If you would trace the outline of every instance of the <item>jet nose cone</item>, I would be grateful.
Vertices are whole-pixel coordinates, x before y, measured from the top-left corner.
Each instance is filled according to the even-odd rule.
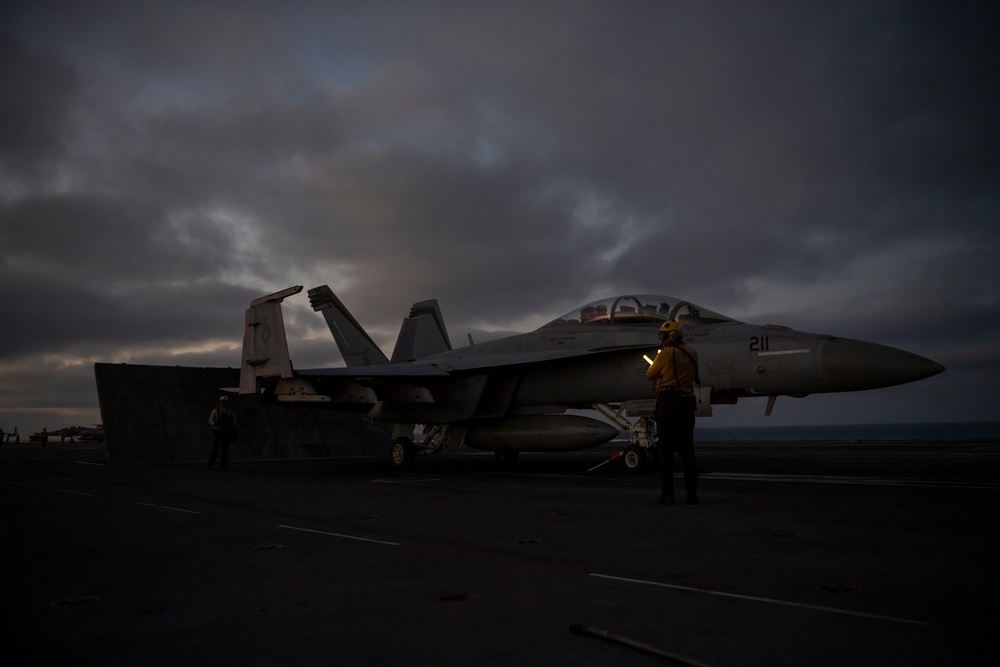
[[[932,376],[944,371],[945,367],[927,358],[895,348],[851,339],[833,338],[822,342],[819,357],[820,369],[827,377],[829,382],[838,387],[833,391],[850,391],[891,386],[911,382]]]

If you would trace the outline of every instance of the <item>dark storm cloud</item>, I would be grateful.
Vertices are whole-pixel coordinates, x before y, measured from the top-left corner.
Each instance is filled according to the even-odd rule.
[[[177,281],[181,277],[191,283],[218,278],[216,273],[235,267],[240,258],[234,251],[234,231],[205,213],[165,212],[148,200],[85,194],[53,194],[20,198],[11,205],[0,208],[0,227],[7,243],[4,251],[6,270],[22,276],[50,279],[89,287],[96,292],[121,293]]]
[[[0,358],[46,353],[82,353],[95,347],[107,350],[138,344],[157,346],[236,334],[242,306],[256,294],[251,290],[218,282],[218,271],[235,268],[239,258],[233,251],[232,230],[211,220],[187,219],[174,221],[147,201],[81,194],[22,197],[0,208],[0,230],[5,241],[1,271],[4,288],[4,309],[22,315],[17,326],[0,328]]]
[[[941,222],[933,213],[963,193],[927,187],[927,182],[974,171],[979,188],[967,195],[996,203],[981,163],[968,164],[969,152],[995,156],[996,134],[981,107],[995,89],[994,77],[983,78],[983,61],[996,62],[981,29],[965,30],[981,19],[971,15],[942,31],[935,30],[936,14],[914,6],[783,6],[778,13],[754,5],[681,7],[664,3],[644,6],[645,12],[613,11],[610,4],[598,3],[567,15],[558,12],[531,23],[519,19],[520,7],[498,8],[485,21],[482,12],[458,12],[428,33],[425,45],[436,65],[481,95],[502,100],[511,116],[533,119],[548,135],[545,171],[585,183],[637,210],[646,227],[626,230],[635,238],[614,270],[620,277],[651,265],[652,248],[670,247],[693,264],[721,268],[809,280],[825,279],[862,245],[876,249],[915,232],[934,234]],[[985,221],[980,217],[952,223],[977,230]],[[733,248],[719,243],[719,232],[741,241]],[[448,56],[458,49],[467,55],[459,61]],[[948,54],[943,63],[924,52]],[[963,189],[976,186],[959,176]],[[731,281],[727,270],[718,279]]]
[[[139,66],[196,70],[208,63],[213,67],[239,70],[251,66],[260,66],[280,48],[279,39],[265,15],[248,3],[237,2],[204,3],[200,2],[180,3],[167,1],[147,1],[136,7],[127,2],[122,8],[126,11],[115,14],[122,17],[121,35],[123,51]]]
[[[82,84],[75,71],[57,58],[45,52],[29,48],[19,40],[0,34],[0,89],[3,93],[0,97],[0,168],[29,176],[49,161],[63,154],[66,136],[73,131],[72,109]]]
[[[917,3],[807,3],[523,2],[337,3],[111,2],[12,4],[0,11],[1,83],[14,94],[0,98],[0,278],[4,309],[28,325],[0,333],[3,359],[62,365],[54,357],[231,365],[232,350],[217,341],[238,343],[243,309],[252,297],[296,283],[330,284],[388,351],[411,302],[438,297],[455,342],[546,320],[590,299],[626,291],[665,292],[732,315],[900,345],[964,369],[996,357],[999,224],[996,13],[992,5]],[[322,320],[298,297],[288,301],[289,330],[305,364],[335,361]],[[34,382],[22,363],[13,373],[22,387]]]
[[[74,285],[71,279],[38,278],[17,274],[5,276],[4,313],[17,313],[17,325],[0,328],[0,360],[21,358],[25,355],[95,356],[99,358],[122,359],[117,350],[147,348],[164,360],[168,355],[160,352],[166,348],[192,346],[210,340],[227,340],[236,345],[241,334],[243,309],[249,301],[259,295],[254,290],[210,283],[203,287],[197,284],[133,286],[124,294],[109,295],[91,287]],[[72,276],[72,269],[61,269]]]
[[[587,235],[572,221],[564,201],[545,197],[522,175],[510,170],[478,169],[466,163],[431,159],[416,150],[398,150],[372,155],[352,155],[350,159],[326,166],[321,179],[326,186],[313,194],[318,198],[314,211],[301,216],[309,221],[298,236],[282,235],[274,240],[286,253],[305,253],[304,239],[323,239],[327,245],[307,251],[339,261],[375,311],[381,309],[403,287],[412,294],[426,293],[446,285],[460,304],[469,300],[511,307],[516,299],[530,302],[529,296],[540,298],[552,284],[565,284],[599,265],[593,258],[615,239],[612,230],[601,229]],[[497,275],[506,275],[501,283],[494,280]],[[463,315],[477,317],[474,311]]]

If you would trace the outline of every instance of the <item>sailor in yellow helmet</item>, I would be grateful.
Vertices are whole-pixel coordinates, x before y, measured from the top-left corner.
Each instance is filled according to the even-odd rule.
[[[697,490],[698,470],[694,452],[693,435],[696,405],[693,389],[698,375],[698,355],[694,349],[683,342],[684,330],[678,322],[672,320],[664,323],[659,330],[660,349],[645,375],[653,384],[657,397],[655,413],[659,446],[661,485],[661,494],[656,502],[672,505],[676,503],[673,485],[674,459],[675,452],[681,457],[684,468],[687,504],[698,504]]]

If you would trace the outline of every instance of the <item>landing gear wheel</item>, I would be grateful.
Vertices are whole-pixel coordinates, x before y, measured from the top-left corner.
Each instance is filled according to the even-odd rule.
[[[625,450],[623,458],[624,464],[628,472],[635,474],[643,472],[649,465],[649,455],[644,449],[635,445],[629,445]]]
[[[412,467],[415,457],[415,448],[413,442],[409,438],[403,437],[394,439],[390,453],[392,468],[399,470],[404,470]]]
[[[515,464],[518,459],[519,453],[518,451],[506,450],[498,450],[494,452],[496,460],[501,464],[509,466]]]

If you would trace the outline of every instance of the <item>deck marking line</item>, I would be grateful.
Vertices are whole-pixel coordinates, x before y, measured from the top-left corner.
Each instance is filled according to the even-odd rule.
[[[422,477],[406,479],[391,479],[381,478],[371,479],[372,483],[401,484],[424,482],[437,482],[442,480],[440,478]]]
[[[137,502],[137,504],[144,506],[181,512],[195,514],[200,514],[200,512],[196,511],[178,508],[173,507],[141,502]]]
[[[838,485],[852,485],[935,488],[958,488],[992,490],[996,490],[997,482],[960,480],[938,480],[914,478],[889,478],[838,476],[772,474],[762,473],[705,473],[703,477],[714,479],[737,481],[753,481],[807,483]]]
[[[766,603],[840,614],[921,626],[929,626],[933,625],[927,622],[862,612],[858,612],[830,607],[801,603],[748,595],[729,593],[703,588],[684,586],[659,582],[594,573],[590,573],[590,576],[606,579],[653,586],[677,590]]]
[[[278,527],[294,530],[319,534],[353,540],[381,544],[392,546],[401,546],[401,543],[380,540],[330,532],[311,529],[287,525],[279,524]]]
[[[91,497],[94,497],[94,494],[83,492],[64,489],[57,489],[57,491],[68,494],[79,495]]]

